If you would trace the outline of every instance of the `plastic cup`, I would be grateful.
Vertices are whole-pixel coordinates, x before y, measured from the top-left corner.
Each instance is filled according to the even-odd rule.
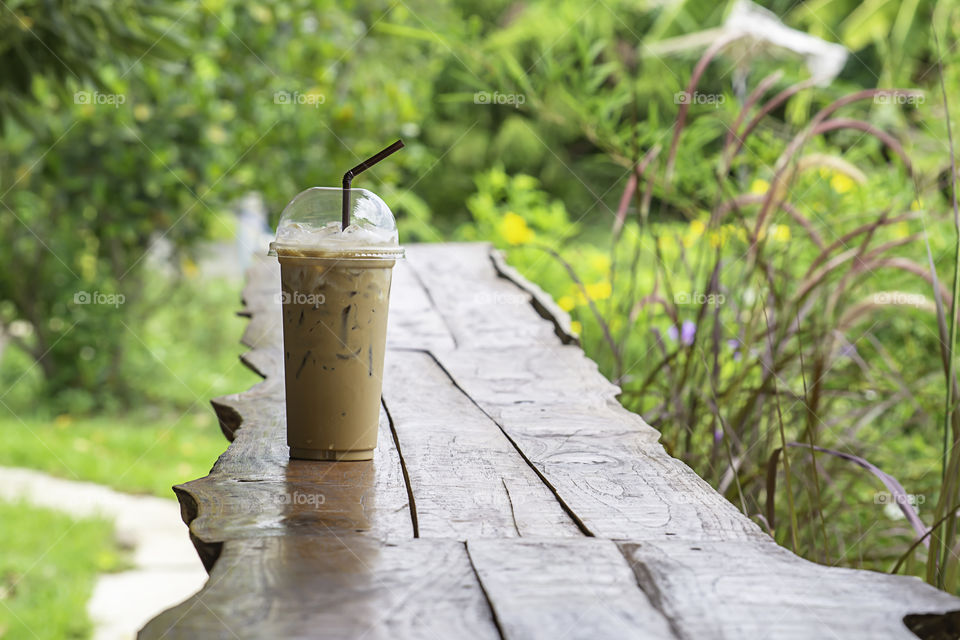
[[[393,265],[404,254],[398,243],[395,220],[388,206],[376,195],[364,189],[350,189],[352,224],[341,231],[342,189],[314,187],[299,194],[284,209],[270,253],[279,259],[281,276],[287,431],[290,458],[321,460],[371,460],[377,442],[388,309]]]

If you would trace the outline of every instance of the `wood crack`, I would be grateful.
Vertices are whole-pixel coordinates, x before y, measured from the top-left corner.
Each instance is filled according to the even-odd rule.
[[[561,507],[585,536],[594,537],[594,534],[562,498],[554,485],[548,481],[544,475],[522,450],[514,439],[507,432],[501,423],[492,416],[473,398],[469,395],[434,353],[428,350],[426,352],[449,379],[452,385],[468,398],[472,404],[492,422],[496,425],[507,440],[525,462],[550,491]]]
[[[441,311],[436,303],[430,290],[426,285],[418,271],[412,264],[408,262],[411,272],[427,298],[431,307],[436,313],[442,321],[444,326],[452,341],[455,349],[459,346],[457,338],[446,317]]]
[[[645,595],[654,609],[660,613],[666,622],[671,632],[680,640],[690,640],[677,622],[670,614],[666,607],[661,593],[651,572],[643,565],[631,558],[618,542],[614,541],[615,546],[633,573],[637,586]]]
[[[401,447],[398,434],[390,411],[384,398],[381,396],[381,403],[386,414],[393,438],[395,447],[398,455],[402,474],[405,482],[409,505],[409,509],[411,518],[414,538],[419,538],[419,526],[414,494],[406,464]]]
[[[467,557],[474,575],[489,609],[496,630],[502,640],[508,640],[505,634],[500,620],[491,598],[480,576],[471,554],[468,541],[463,542]]]
[[[507,497],[511,512],[511,516],[513,523],[515,529],[518,537],[523,537],[521,532],[517,521],[515,509],[513,501],[508,487],[504,478],[500,478],[505,491]]]

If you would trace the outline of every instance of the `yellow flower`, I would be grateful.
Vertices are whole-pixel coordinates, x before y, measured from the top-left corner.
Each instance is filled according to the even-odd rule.
[[[195,262],[186,257],[182,262],[181,266],[183,273],[189,278],[193,278],[200,272]]]
[[[610,258],[607,254],[598,252],[590,256],[589,261],[589,265],[592,270],[602,272],[607,272],[610,268]]]
[[[923,204],[922,200],[918,199],[915,199],[911,204],[910,209],[914,211],[918,211],[923,209]]]
[[[772,225],[771,230],[772,236],[774,241],[780,243],[788,243],[791,237],[791,232],[789,226],[776,224],[778,225]]]
[[[657,240],[658,247],[662,252],[666,252],[671,251],[676,248],[676,241],[673,235],[667,235],[659,236]]]
[[[534,231],[528,227],[525,219],[513,212],[508,212],[500,222],[499,229],[501,235],[510,245],[518,245],[532,241],[535,235]]]
[[[609,298],[612,293],[611,283],[607,281],[602,281],[594,284],[589,284],[585,286],[587,294],[589,297],[595,300],[603,300]]]
[[[573,283],[571,283],[567,297],[571,298],[573,306],[581,306],[587,304],[586,298],[580,286]]]
[[[910,230],[909,226],[906,221],[902,221],[893,226],[893,230],[894,236],[899,239],[907,238],[910,234]]]
[[[726,243],[727,238],[727,234],[724,229],[720,231],[711,231],[709,235],[709,242],[711,247],[714,248],[723,247]]]
[[[830,181],[830,186],[838,193],[842,194],[851,190],[855,183],[850,177],[842,173],[835,173]]]
[[[706,229],[706,226],[704,222],[700,220],[693,220],[690,224],[687,231],[682,240],[685,247],[692,247],[693,245],[703,234]]]
[[[576,334],[581,334],[583,328],[581,322],[577,321],[571,321],[570,326],[571,330]]]
[[[563,310],[568,312],[572,310],[576,306],[576,302],[574,298],[570,295],[566,295],[560,297],[557,301],[558,306]]]
[[[770,184],[765,180],[757,178],[753,180],[750,187],[750,192],[753,194],[760,195],[764,194],[769,190]]]

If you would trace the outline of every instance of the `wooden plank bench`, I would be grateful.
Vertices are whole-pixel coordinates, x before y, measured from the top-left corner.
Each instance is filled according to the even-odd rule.
[[[581,352],[567,318],[542,291],[519,276],[486,244],[413,245],[395,269],[378,449],[371,462],[318,462],[289,460],[285,440],[278,271],[275,259],[259,259],[250,270],[243,298],[250,321],[242,342],[252,348],[242,360],[265,379],[250,390],[213,401],[229,446],[206,477],[174,487],[191,537],[211,577],[201,592],[149,622],[140,638],[682,638],[915,638],[903,619],[924,638],[957,638],[959,600],[912,578],[821,566],[803,560],[778,545],[681,462],[669,457],[658,443],[659,433],[616,401],[617,390]]]

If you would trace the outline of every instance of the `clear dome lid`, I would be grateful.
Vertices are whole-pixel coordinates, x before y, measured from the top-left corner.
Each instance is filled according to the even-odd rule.
[[[349,189],[351,224],[341,231],[343,189],[334,187],[313,187],[301,192],[290,201],[281,214],[275,241],[271,243],[269,255],[317,257],[401,258],[404,250],[398,246],[398,235],[394,216],[384,201],[369,190],[355,188]]]

